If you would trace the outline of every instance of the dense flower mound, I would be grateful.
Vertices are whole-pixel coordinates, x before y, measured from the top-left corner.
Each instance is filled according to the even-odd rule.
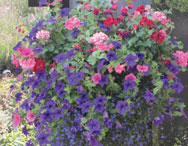
[[[170,36],[169,32],[173,27],[172,23],[165,13],[152,11],[151,7],[140,6],[132,13],[129,12],[133,5],[124,6],[117,12],[118,6],[116,0],[87,0],[78,10],[60,9],[56,12],[56,16],[52,17],[48,14],[46,19],[37,23],[26,37],[14,47],[15,52],[12,62],[23,69],[22,78],[23,82],[21,88],[16,95],[15,101],[19,102],[23,95],[27,97],[19,109],[13,112],[14,116],[14,120],[13,124],[15,128],[21,124],[30,124],[34,126],[34,129],[23,129],[28,133],[36,133],[36,141],[28,141],[27,146],[36,145],[38,142],[41,146],[48,144],[52,146],[112,146],[116,145],[125,146],[139,146],[150,145],[152,133],[152,124],[158,127],[162,124],[164,119],[182,115],[186,116],[183,110],[185,106],[179,97],[171,97],[176,93],[180,93],[184,88],[180,80],[177,76],[180,71],[185,71],[188,59],[188,53],[178,50],[183,48],[180,42],[174,41]]]

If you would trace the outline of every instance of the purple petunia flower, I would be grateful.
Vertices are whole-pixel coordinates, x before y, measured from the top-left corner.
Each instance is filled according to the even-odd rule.
[[[134,90],[136,84],[135,81],[133,81],[129,79],[125,80],[123,84],[124,88],[124,90],[125,92],[129,90]]]
[[[74,49],[72,49],[66,52],[66,56],[69,61],[72,59],[70,58],[73,58],[76,54]]]
[[[44,107],[46,109],[50,111],[54,110],[55,106],[56,105],[54,101],[50,100],[49,100]]]
[[[158,124],[159,125],[163,123],[163,120],[161,116],[160,117],[158,116],[156,117],[155,117],[153,122],[158,128]]]
[[[121,49],[122,48],[122,44],[118,42],[114,41],[111,41],[111,42],[115,48],[116,49]]]
[[[141,62],[144,58],[144,53],[141,53],[140,52],[136,53],[136,54],[140,61],[141,59]]]
[[[62,118],[63,116],[63,110],[61,109],[55,109],[53,113],[54,119],[57,120],[58,118]]]
[[[82,72],[72,72],[74,73],[70,73],[66,79],[68,80],[69,84],[69,85],[74,86],[72,85],[76,85],[80,82],[79,81],[84,79],[83,76],[84,73]]]
[[[175,65],[169,63],[165,65],[168,69],[169,71],[177,75],[180,71],[178,67]]]
[[[75,37],[73,38],[77,37],[77,35],[81,32],[76,28],[75,28],[72,33],[71,35],[73,36],[71,37]]]
[[[101,129],[101,122],[100,122],[95,119],[93,119],[87,123],[87,125],[91,133],[95,132],[96,131],[100,131]]]
[[[89,141],[91,146],[99,146],[99,142],[94,136],[90,136],[90,137]]]
[[[54,69],[51,73],[51,77],[52,81],[55,81],[59,76],[57,70]]]
[[[36,137],[40,145],[47,144],[49,143],[48,137],[49,139],[49,134],[45,133],[40,131],[40,132],[36,134]]]
[[[28,130],[25,125],[23,129],[22,130],[22,131],[26,137],[29,133],[28,132]]]
[[[104,87],[105,83],[107,85],[109,83],[108,79],[108,75],[102,75],[101,77],[101,81],[100,79],[99,84],[102,86],[100,87]]]
[[[60,91],[59,89],[57,93],[58,97],[63,98],[66,93],[67,93],[64,89],[60,89]]]
[[[80,97],[76,99],[76,101],[78,104],[82,104],[87,101],[88,101],[88,94],[87,93],[83,93]]]
[[[17,51],[18,48],[22,46],[22,42],[21,41],[17,43],[16,46],[13,47],[13,50],[16,51]]]
[[[83,86],[79,85],[81,86],[77,86],[74,88],[76,88],[79,94],[81,94],[83,91]]]
[[[108,32],[110,31],[110,28],[109,27],[104,25],[100,23],[99,24],[100,29]]]
[[[116,121],[116,129],[118,129],[122,128],[122,127],[119,121]]]
[[[109,52],[107,55],[108,61],[117,60],[117,54],[114,52]]]
[[[53,116],[52,111],[51,113],[48,109],[46,112],[42,113],[39,114],[40,120],[41,122],[46,121],[52,121],[52,114]]]
[[[95,111],[99,112],[100,113],[101,113],[106,109],[104,104],[102,103],[98,103],[96,104],[95,105]]]
[[[97,72],[101,72],[99,71],[104,68],[106,63],[108,62],[104,59],[100,59],[99,64],[97,66]]]
[[[92,105],[89,101],[87,101],[85,102],[80,105],[79,106],[79,107],[84,115],[85,112],[86,113],[88,113]]]
[[[64,102],[63,109],[70,109],[71,107],[71,106],[68,100],[67,99],[63,99],[65,100],[62,102]]]
[[[57,63],[61,64],[59,63],[65,62],[67,58],[66,54],[61,53],[55,57],[54,59]]]
[[[33,49],[34,54],[35,53],[39,55],[43,52],[43,50],[41,46],[39,46]]]
[[[169,41],[175,46],[179,45],[178,44],[178,43],[170,38]]]
[[[118,101],[117,106],[116,104],[116,108],[121,115],[127,111],[128,109],[128,105],[127,101]]]
[[[109,119],[105,119],[104,121],[104,125],[108,128],[112,128],[112,121]]]
[[[184,88],[184,86],[180,83],[182,82],[176,81],[175,81],[172,86],[172,89],[176,91],[176,93],[180,93]]]
[[[36,76],[38,77],[38,80],[43,81],[41,80],[45,81],[46,80],[47,72],[43,71],[39,71],[41,72],[36,72]]]
[[[18,93],[15,95],[17,103],[19,101],[20,101],[22,97],[21,98],[22,94],[23,93]]]
[[[56,92],[57,92],[63,88],[65,85],[61,82],[63,81],[58,81],[55,86]]]
[[[69,13],[71,9],[69,8],[64,8],[58,11],[58,12],[61,16],[62,17],[69,16],[70,14]]]
[[[138,57],[133,55],[131,52],[130,54],[126,56],[125,61],[127,65],[127,66],[132,67],[136,65],[136,61]]]
[[[104,104],[107,100],[105,96],[100,96],[94,99],[94,104]]]
[[[33,143],[32,144],[30,139],[26,144],[26,146],[34,146]]]
[[[143,95],[143,97],[147,102],[148,103],[151,101],[156,101],[156,98],[155,98],[153,93],[151,92],[150,91],[147,87],[144,97]]]

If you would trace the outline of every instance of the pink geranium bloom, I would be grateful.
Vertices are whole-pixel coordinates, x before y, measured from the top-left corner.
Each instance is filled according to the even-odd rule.
[[[124,65],[122,65],[118,64],[115,68],[116,73],[121,74],[123,72],[121,71],[125,71],[125,69]]]
[[[148,66],[144,65],[137,65],[137,70],[140,72],[147,72],[149,68]]]
[[[104,43],[105,45],[109,39],[107,35],[105,33],[101,32],[97,33],[99,32],[95,33],[91,38],[90,36],[89,42],[91,42],[96,45],[99,45]]]
[[[76,17],[74,16],[70,18],[65,21],[65,27],[69,30],[73,30],[75,27],[78,28],[80,27],[80,20]]]
[[[108,70],[111,74],[113,71],[113,70],[112,66],[110,66],[109,65]]]
[[[33,121],[37,118],[34,116],[34,112],[31,112],[30,109],[27,113],[27,115],[26,119],[30,122],[35,122]]]
[[[165,14],[161,12],[157,11],[153,13],[152,12],[152,16],[154,20],[158,20],[159,21],[164,25],[166,25],[167,18]]]
[[[19,74],[17,78],[18,78],[19,81],[22,81],[23,79],[23,75],[21,74]]]
[[[36,38],[39,39],[49,39],[50,38],[50,34],[49,31],[43,30],[39,31],[38,31],[36,35]]]
[[[19,61],[15,56],[15,54],[12,54],[12,57],[13,59],[11,63],[16,65],[16,67],[19,67]]]
[[[177,57],[176,62],[178,64],[181,66],[182,66],[186,67],[188,64],[188,52],[186,53],[185,53],[182,51],[175,51],[177,52],[173,55],[176,57]]]
[[[92,76],[92,80],[94,84],[98,84],[101,79],[101,74],[99,73],[97,73]]]
[[[125,76],[125,80],[129,79],[133,81],[136,81],[136,76],[134,74],[130,73],[130,74]]]
[[[20,115],[17,114],[15,115],[14,116],[13,126],[15,127],[19,126],[20,122],[21,124],[21,119]]]
[[[33,57],[34,56],[33,52],[31,48],[22,48],[24,49],[20,49],[20,53],[21,51],[20,56],[23,57]]]
[[[113,46],[112,44],[108,45],[104,43],[97,45],[98,50],[107,51],[111,51],[109,50],[114,47]]]
[[[34,58],[28,58],[30,59],[19,60],[19,63],[22,68],[22,69],[26,70],[27,69],[32,69],[35,65],[36,63]]]

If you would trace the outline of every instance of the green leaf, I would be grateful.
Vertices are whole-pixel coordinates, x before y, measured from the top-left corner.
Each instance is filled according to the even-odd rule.
[[[81,121],[83,125],[87,122],[87,119],[83,117],[82,119],[81,117]]]
[[[92,55],[91,54],[88,58],[88,60],[87,60],[89,64],[94,65],[95,65],[95,64],[97,60],[95,59],[97,58]]]

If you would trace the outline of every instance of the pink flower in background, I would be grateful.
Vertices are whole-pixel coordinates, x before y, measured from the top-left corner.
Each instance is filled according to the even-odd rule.
[[[111,51],[109,50],[114,47],[113,46],[112,44],[108,45],[106,43],[102,43],[102,44],[97,45],[98,50],[107,51]]]
[[[181,66],[182,66],[186,67],[188,64],[188,52],[186,53],[185,53],[182,51],[175,51],[177,52],[173,55],[178,58],[176,58],[176,63],[180,65]]]
[[[53,2],[49,3],[50,6],[55,4],[57,1],[62,2],[62,0],[54,0]]]
[[[133,81],[136,81],[136,77],[133,73],[129,73],[131,74],[125,76],[125,80],[129,79]]]
[[[49,31],[43,30],[39,31],[38,31],[36,35],[36,38],[39,39],[49,39],[50,38],[50,34]]]
[[[139,11],[135,11],[134,10],[133,15],[135,18],[139,16],[140,14],[140,12]]]
[[[92,76],[92,80],[94,84],[98,84],[101,79],[101,74],[99,73],[97,73]]]
[[[34,58],[28,58],[30,59],[19,60],[19,63],[22,68],[22,69],[26,70],[27,69],[32,69],[35,65],[36,63]]]
[[[109,65],[108,70],[111,74],[113,71],[113,70],[112,66],[110,66]]]
[[[21,51],[20,56],[23,57],[34,57],[34,56],[33,52],[31,48],[22,48],[24,49],[20,49],[20,53]]]
[[[87,9],[89,11],[94,7],[90,5],[92,4],[88,3],[84,3],[82,8],[79,9]]]
[[[12,54],[12,57],[13,59],[11,63],[16,65],[17,69],[19,66],[19,61],[15,56],[15,54]]]
[[[80,20],[76,17],[74,16],[70,18],[65,21],[65,27],[69,30],[73,30],[75,27],[78,28],[80,27]]]
[[[22,81],[23,79],[23,75],[21,74],[19,74],[17,78],[18,78],[19,81]]]
[[[31,112],[30,109],[27,113],[27,115],[26,119],[30,122],[35,122],[33,121],[37,118],[34,116],[34,112]]]
[[[14,116],[13,126],[15,127],[19,126],[20,122],[21,124],[21,119],[20,115],[17,114],[15,115]]]
[[[159,21],[164,25],[166,25],[167,18],[165,14],[161,12],[157,11],[153,13],[152,12],[152,16],[154,20],[158,20]]]
[[[151,12],[151,5],[146,5],[145,7],[147,12],[144,13],[147,15],[149,15]]]
[[[148,66],[144,65],[137,65],[137,70],[140,72],[147,72],[149,68]]]
[[[96,45],[99,45],[103,43],[108,43],[106,42],[110,39],[108,37],[105,33],[101,32],[97,33],[99,32],[95,33],[91,38],[90,36],[89,42],[91,42]]]
[[[121,74],[123,72],[121,71],[125,71],[125,69],[124,65],[122,65],[118,64],[115,68],[116,73]]]

